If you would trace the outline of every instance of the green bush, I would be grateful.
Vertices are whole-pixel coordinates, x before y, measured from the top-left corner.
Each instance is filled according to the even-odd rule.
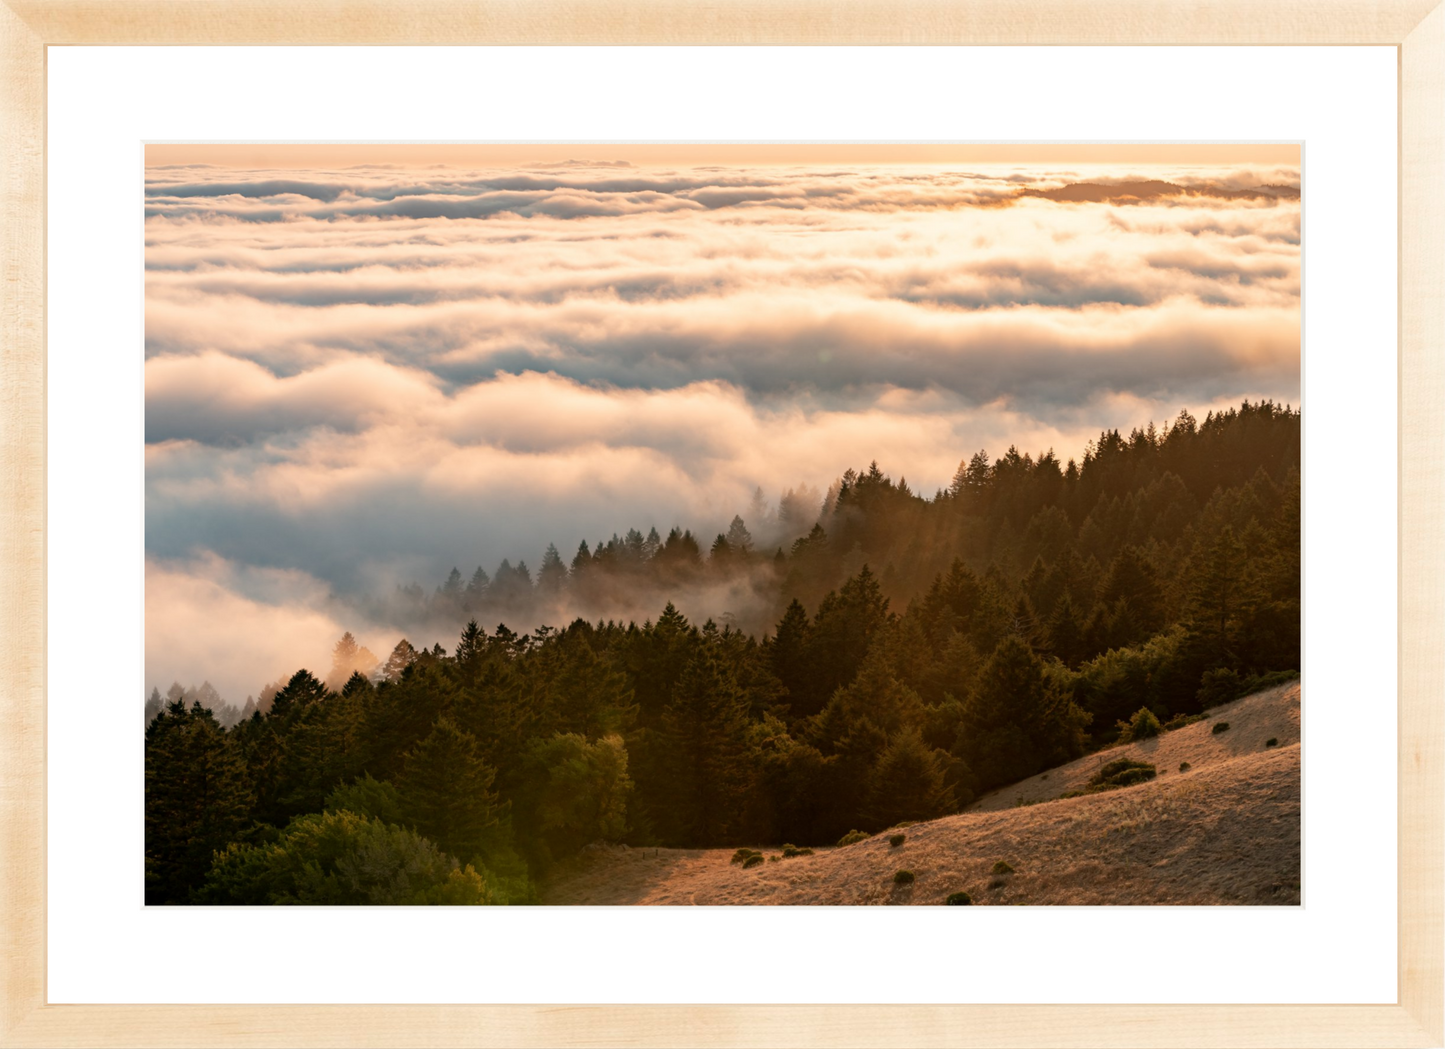
[[[900,847],[905,841],[907,837],[903,834],[895,834],[889,837],[889,841],[890,847]]]
[[[862,841],[866,840],[873,835],[857,830],[853,830],[838,840],[837,847],[844,847]]]
[[[791,858],[801,856],[808,856],[813,855],[813,849],[806,847],[798,847],[791,844],[785,844],[782,848],[782,856],[785,858]]]
[[[346,811],[394,825],[404,824],[399,794],[393,784],[375,779],[368,774],[355,780],[349,785],[338,785],[327,797],[324,804],[325,810],[329,812]]]
[[[905,885],[912,884],[915,879],[914,872],[905,869],[897,871],[893,878],[894,883],[898,885]]]
[[[1090,779],[1083,793],[1094,793],[1126,787],[1155,778],[1157,768],[1151,764],[1121,758],[1110,762],[1099,769]]]
[[[296,817],[273,840],[258,844],[231,843],[217,854],[197,901],[209,904],[372,905],[424,904],[467,905],[506,903],[507,898],[488,884],[488,870],[462,865],[416,833],[345,809]]]
[[[761,854],[749,848],[738,848],[735,852],[730,860],[730,864],[736,864],[743,863],[752,856],[762,855]]]
[[[958,891],[950,894],[945,900],[945,905],[971,905],[973,901],[969,893],[964,891]]]
[[[1214,734],[1219,734],[1230,729],[1230,722],[1217,722],[1212,726],[1211,733]]]
[[[755,853],[742,861],[742,868],[747,869],[763,864],[765,860],[764,856],[760,854]]]
[[[1189,762],[1185,761],[1180,763],[1179,770],[1181,772],[1185,772],[1189,770],[1192,766]]]
[[[1000,860],[993,865],[992,872],[995,875],[1002,875],[1014,873],[1014,868],[1004,860]]]
[[[1128,722],[1119,722],[1119,743],[1127,743],[1158,736],[1163,730],[1158,718],[1147,708],[1140,708],[1132,716]]]

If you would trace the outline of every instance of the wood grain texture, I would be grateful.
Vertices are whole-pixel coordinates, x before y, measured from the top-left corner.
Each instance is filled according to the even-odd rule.
[[[591,1006],[157,1007],[51,1006],[32,1014],[9,1038],[17,1046],[273,1046],[373,1047],[408,1046],[509,1047],[513,1046],[762,1047],[846,1046],[897,1047],[1156,1047],[1292,1046],[1337,1049],[1434,1044],[1401,1006],[857,1006]]]
[[[0,746],[0,1045],[475,1046],[808,1046],[1418,1046],[1445,1041],[1445,917],[1442,913],[1445,717],[1438,700],[1445,649],[1445,212],[1438,190],[1445,167],[1445,16],[1436,0],[1290,0],[1266,4],[1241,0],[1014,0],[879,2],[860,0],[739,0],[735,2],[535,0],[357,0],[0,0],[0,486],[0,680],[6,712]],[[1401,44],[1401,164],[1400,1004],[1390,1006],[598,1006],[296,1007],[52,1006],[44,1004],[45,453],[44,440],[44,47],[49,44],[417,43],[1178,44]]]
[[[0,218],[0,630],[15,643],[0,647],[0,679],[7,724],[0,732],[0,952],[0,1040],[11,1042],[10,1031],[35,1014],[44,993],[45,747],[45,615],[44,54],[41,40],[10,10],[0,6]]]
[[[117,43],[582,44],[1222,44],[1398,44],[1435,5],[1434,0],[1276,0],[1266,3],[1243,0],[1111,0],[1097,3],[1074,0],[745,0],[8,0],[13,10],[43,39],[53,44]]]
[[[1445,411],[1445,206],[1441,196],[1445,156],[1445,8],[1437,7],[1411,32],[1401,49],[1400,424],[1400,515],[1399,890],[1400,1000],[1439,1046],[1445,1038],[1445,920],[1440,888],[1445,882],[1445,758],[1445,710],[1440,701],[1440,682],[1445,679]]]

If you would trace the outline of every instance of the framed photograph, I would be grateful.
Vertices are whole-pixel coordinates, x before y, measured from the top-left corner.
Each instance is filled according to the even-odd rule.
[[[757,5],[712,25],[687,6],[382,7],[346,20],[307,4],[275,23],[244,4],[172,9],[140,3],[111,14],[56,5],[6,7],[6,304],[6,614],[13,720],[4,732],[5,1044],[1440,1044],[1442,1028],[1439,519],[1445,223],[1435,202],[1445,146],[1445,15],[1423,5],[1286,9],[1036,10],[1029,30],[1002,7]]]

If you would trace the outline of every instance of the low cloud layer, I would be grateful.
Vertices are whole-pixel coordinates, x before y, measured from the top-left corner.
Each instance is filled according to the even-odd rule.
[[[925,493],[947,483],[960,458],[984,446],[1077,454],[1097,432],[1261,396],[1299,403],[1299,172],[1280,168],[1034,169],[846,168],[627,168],[585,164],[491,171],[364,169],[300,171],[157,168],[147,174],[146,235],[148,670],[162,686],[193,664],[233,701],[265,684],[250,662],[284,664],[324,635],[358,625],[363,600],[415,579],[432,586],[451,567],[537,559],[549,540],[564,551],[629,528],[688,526],[709,537],[747,507],[759,486],[770,503],[801,482],[822,490],[844,470],[873,460]],[[184,609],[204,607],[287,640],[255,643],[233,659],[198,640],[187,649]],[[369,622],[377,651],[398,624]]]

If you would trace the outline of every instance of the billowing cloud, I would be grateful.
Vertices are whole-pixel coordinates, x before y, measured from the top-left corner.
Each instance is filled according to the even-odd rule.
[[[393,168],[251,171],[192,166],[151,169],[146,186],[148,672],[161,684],[196,671],[236,701],[340,629],[367,629],[377,650],[408,627],[369,601],[415,579],[432,586],[449,568],[537,560],[549,541],[565,552],[631,527],[720,532],[761,487],[769,503],[800,482],[821,490],[846,469],[874,461],[926,493],[948,482],[960,459],[981,448],[1077,453],[1098,432],[1262,396],[1299,402],[1300,211],[1298,170],[1270,167],[871,167],[631,167],[577,163],[479,171]],[[701,617],[741,608],[739,595],[702,591],[688,596]],[[237,623],[235,660],[197,622]]]

